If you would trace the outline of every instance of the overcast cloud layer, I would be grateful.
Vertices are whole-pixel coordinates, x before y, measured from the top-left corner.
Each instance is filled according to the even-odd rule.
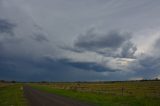
[[[0,0],[0,79],[26,81],[40,81],[44,80],[51,81],[88,81],[113,80],[147,79],[158,78],[160,77],[160,23],[159,18],[160,20],[160,1],[158,0],[116,0]]]

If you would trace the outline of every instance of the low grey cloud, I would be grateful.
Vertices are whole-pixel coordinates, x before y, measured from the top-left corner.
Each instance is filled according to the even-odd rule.
[[[98,66],[97,65],[92,68],[89,68],[89,65],[96,65],[93,63],[94,64],[84,63],[80,63],[68,62],[64,60],[55,59],[47,57],[44,57],[40,59],[36,60],[32,58],[28,58],[20,57],[19,58],[15,57],[1,57],[0,55],[0,78],[2,78],[6,80],[11,80],[30,81],[44,81],[42,80],[51,81],[92,81],[93,79],[93,78],[101,80],[105,80],[105,76],[101,75],[98,71],[102,72],[105,70],[101,70],[102,68]],[[97,71],[93,71],[95,70],[94,67],[98,70]],[[88,70],[90,71],[85,71]]]
[[[160,66],[160,54],[159,56],[160,49],[159,47],[160,41],[158,38],[153,45],[151,46],[153,46],[151,50],[151,53],[146,53],[142,55],[138,56],[138,58],[131,64],[130,65],[130,69],[133,71],[135,71],[135,76],[137,76],[141,77],[145,79],[152,79],[158,77],[160,74],[160,70],[159,72]]]
[[[15,26],[15,24],[11,23],[8,21],[4,19],[0,19],[0,33],[2,34],[3,33],[11,35],[14,35],[13,30],[13,29]]]
[[[122,47],[121,52],[122,53],[120,53],[122,58],[127,58],[125,57],[130,58],[135,58],[135,56],[134,55],[137,50],[137,48],[134,44],[130,42],[126,42]]]
[[[48,42],[50,40],[46,37],[49,37],[46,35],[48,35],[44,30],[43,28],[35,24],[36,25],[32,25],[34,26],[36,30],[33,32],[32,37],[35,41],[42,42]]]
[[[159,55],[160,51],[160,38],[158,38],[154,44],[153,47],[154,45],[153,50],[155,53],[156,51],[156,55]]]
[[[33,39],[40,42],[46,41],[50,41],[46,38],[48,37],[43,36],[45,35],[39,34],[34,34]]]
[[[28,18],[27,22],[23,22],[23,18],[20,18],[19,20],[15,21],[11,20],[13,19],[0,20],[0,48],[1,50],[0,55],[5,57],[9,56],[10,57],[14,56],[17,57],[21,57],[26,56],[30,58],[34,57],[32,56],[37,57],[42,55],[46,55],[49,54],[49,51],[53,52],[53,49],[50,50],[46,48],[52,48],[48,46],[50,45],[49,42],[48,37],[44,30],[37,25],[35,24],[37,23],[33,22],[31,18]],[[18,17],[19,19],[19,16],[24,15],[20,12],[16,12],[18,13]]]
[[[105,33],[96,32],[95,29],[90,29],[84,34],[80,34],[74,42],[73,47],[64,47],[61,49],[67,49],[74,52],[79,52],[79,53],[87,51],[95,52],[102,55],[109,57],[129,58],[135,58],[135,56],[134,56],[137,49],[136,45],[131,42],[131,33],[126,32],[116,31],[116,30]]]
[[[116,31],[112,31],[108,33],[104,34],[95,33],[94,30],[90,30],[86,32],[85,35],[82,35],[78,36],[77,40],[76,40],[74,45],[79,48],[85,49],[87,50],[91,49],[92,50],[97,49],[110,48],[115,49],[120,47],[128,38],[128,36],[126,36],[126,34],[123,34],[120,33]],[[129,34],[127,32],[127,34],[127,35]]]
[[[112,69],[102,65],[103,64],[99,64],[95,62],[87,62],[83,61],[85,62],[80,62],[74,61],[67,59],[60,59],[62,60],[58,60],[62,63],[76,68],[81,69],[88,71],[104,72],[109,72],[122,71],[120,70]]]
[[[142,58],[141,59],[136,61],[135,63],[131,64],[130,64],[131,66],[130,68],[133,72],[134,70],[134,76],[140,77],[144,79],[151,79],[155,78],[160,75],[159,69],[160,67],[160,57],[148,56],[146,56]]]
[[[8,20],[4,19],[0,19],[0,52],[1,50],[0,55],[5,54],[5,52],[4,52],[6,48],[4,46],[6,41],[7,43],[12,42],[9,40],[13,39],[11,40],[14,41],[14,36],[15,38],[14,33],[14,29],[16,26],[16,25],[12,23]]]

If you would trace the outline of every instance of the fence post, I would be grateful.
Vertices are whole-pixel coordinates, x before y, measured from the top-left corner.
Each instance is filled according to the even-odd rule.
[[[122,87],[121,91],[122,89],[122,96],[124,96],[124,87]]]

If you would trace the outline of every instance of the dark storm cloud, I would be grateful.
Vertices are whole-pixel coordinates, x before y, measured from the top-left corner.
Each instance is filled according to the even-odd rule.
[[[38,33],[40,34],[33,34],[32,38],[37,41],[40,42],[44,42],[42,41],[46,42],[44,41],[49,41],[47,37],[45,35]]]
[[[14,57],[0,57],[0,78],[3,79],[8,80],[12,80],[29,81],[40,81],[44,80],[49,81],[74,81],[85,80],[83,81],[89,80],[93,80],[93,77],[103,79],[104,77],[98,75],[99,72],[97,73],[93,71],[95,67],[97,70],[98,71],[104,71],[102,67],[99,66],[94,63],[74,63],[69,62],[64,59],[55,59],[48,57],[44,57],[38,60],[37,60],[30,58],[18,57],[20,58]],[[94,68],[89,68],[89,65],[93,65],[93,64],[95,65]],[[86,71],[86,70],[90,70],[91,71]],[[80,69],[84,69],[84,71],[82,70]]]
[[[95,62],[75,62],[70,60],[64,59],[60,60],[61,64],[62,63],[76,68],[85,70],[90,71],[90,70],[98,72],[110,72],[121,71],[119,70],[114,69],[116,70],[112,69],[111,69],[102,65]]]
[[[152,69],[153,70],[158,70],[160,67],[160,53],[159,55],[160,51],[160,39],[158,39],[155,41],[155,45],[154,43],[152,53],[151,55],[147,55],[143,57],[141,58],[143,59],[139,59],[140,64],[145,67],[148,68]]]
[[[0,43],[0,48],[1,52],[3,48],[3,43],[1,41]],[[0,54],[1,54],[1,53],[0,52]]]
[[[47,54],[49,50],[50,49],[47,49],[49,45],[48,40],[49,42],[48,37],[42,28],[41,30],[38,25],[35,25],[37,24],[31,21],[33,20],[26,20],[28,21],[27,23],[23,22],[21,23],[22,20],[18,20],[21,22],[14,21],[16,22],[9,20],[0,20],[0,51],[1,49],[0,55],[5,57],[9,56],[10,57],[14,56],[17,57],[23,57],[33,58],[33,54],[34,56],[34,57]],[[52,51],[51,49],[50,51]],[[43,43],[44,42],[46,43]]]
[[[6,20],[2,19],[0,19],[0,33],[6,33],[10,35],[15,35],[13,33],[13,29],[15,26],[15,25],[11,23]]]
[[[79,53],[83,53],[84,51],[84,50],[74,47],[61,46],[58,47],[62,49],[63,49],[63,50],[75,52]]]
[[[1,55],[6,53],[4,52],[6,48],[4,46],[6,42],[7,44],[13,42],[14,41],[14,37],[16,37],[12,35],[14,35],[14,29],[16,25],[12,23],[7,20],[3,19],[0,19],[0,56],[3,56]]]
[[[150,56],[146,57],[139,61],[142,66],[147,69],[151,71],[156,70],[160,68],[160,57],[157,57]]]
[[[79,36],[77,40],[74,45],[76,46],[74,47],[83,48],[81,49],[91,50],[89,49],[93,50],[97,49],[110,48],[115,49],[120,47],[125,41],[129,39],[128,32],[127,34],[118,32],[119,31],[112,31],[108,33],[105,34],[101,34],[103,35],[94,32],[94,30],[90,30],[92,31],[88,31],[85,35]]]
[[[133,65],[131,68],[132,71],[135,71],[135,75],[133,76],[141,77],[145,79],[152,79],[160,75],[160,70],[159,72],[160,66],[160,57],[148,56],[146,56],[144,57],[139,60],[137,60],[137,62],[133,64],[130,65]]]
[[[95,32],[95,30],[93,29],[90,30],[85,33],[86,34],[80,35],[78,36],[73,45],[73,47],[60,47],[63,49],[68,50],[73,52],[77,52],[81,53],[87,51],[95,52],[102,55],[107,57],[130,58],[135,58],[135,56],[134,55],[137,49],[137,48],[131,41],[131,34],[126,32],[115,31],[111,31],[107,33],[104,34]]]
[[[10,56],[3,54],[4,55],[0,55],[0,77],[1,79],[12,80],[31,81],[40,81],[44,80],[51,81],[69,81],[88,80],[93,80],[93,76],[95,78],[103,79],[104,77],[98,75],[99,73],[104,72],[111,72],[120,71],[118,70],[113,70],[97,63],[93,62],[74,62],[70,60],[66,59],[58,59],[47,56],[39,58],[28,57],[22,56]]]
[[[134,55],[137,50],[137,48],[133,43],[129,42],[125,43],[122,47],[120,55],[122,55],[119,57],[126,58],[126,57],[129,58],[135,58],[135,56]]]
[[[145,79],[152,79],[160,75],[160,70],[159,72],[160,66],[160,54],[159,56],[160,50],[160,46],[159,48],[160,41],[158,38],[155,42],[151,51],[153,53],[148,54],[144,54],[138,57],[136,61],[134,62],[132,63],[134,64],[130,64],[131,66],[130,70],[131,69],[133,71],[135,71],[135,76],[137,76],[141,77]]]
[[[31,58],[19,57],[18,58],[12,57],[0,57],[0,78],[2,78],[4,77],[5,79],[12,80],[12,79],[24,81],[36,81],[47,80],[52,79],[50,80],[55,80],[57,81],[62,79],[63,80],[61,77],[64,77],[65,80],[65,76],[66,75],[67,76],[67,70],[68,71],[72,69],[72,68],[65,65],[57,61],[51,61],[45,58],[38,61]],[[62,73],[66,73],[66,74],[64,75],[60,74]]]
[[[32,34],[32,38],[36,41],[41,42],[48,42],[49,40],[46,33],[43,28],[36,24],[33,25],[36,30],[37,31]]]
[[[159,51],[160,53],[160,38],[158,38],[155,43],[154,45],[154,49],[155,51]]]
[[[121,45],[118,49],[119,50],[113,49],[108,49],[100,51],[95,51],[98,53],[102,55],[107,57],[122,58],[130,58],[135,59],[136,58],[135,53],[137,51],[137,47],[131,42],[129,41],[127,41]]]

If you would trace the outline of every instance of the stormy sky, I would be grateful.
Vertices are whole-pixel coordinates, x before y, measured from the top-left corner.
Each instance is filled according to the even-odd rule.
[[[160,78],[160,13],[159,15],[160,7],[160,0],[0,0],[0,79],[8,80],[29,81],[40,81],[44,80],[49,81],[86,81],[121,80],[152,79],[155,78]]]

